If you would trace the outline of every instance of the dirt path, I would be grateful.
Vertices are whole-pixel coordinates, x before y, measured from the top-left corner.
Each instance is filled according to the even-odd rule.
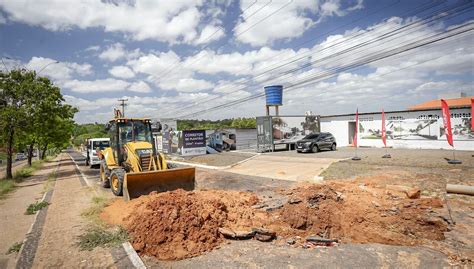
[[[114,260],[109,250],[101,248],[97,248],[92,251],[80,251],[76,244],[78,236],[82,234],[87,227],[88,223],[80,214],[91,205],[92,191],[82,183],[76,172],[74,163],[68,158],[66,154],[62,154],[61,167],[59,171],[51,202],[49,206],[33,264],[33,268],[106,268],[114,267]]]
[[[26,208],[31,204],[41,199],[45,190],[44,183],[50,173],[53,172],[57,165],[57,161],[55,160],[47,163],[31,177],[23,182],[18,184],[16,190],[8,195],[5,200],[0,200],[0,268],[14,268],[17,255],[16,253],[7,254],[8,249],[15,243],[22,242],[24,238],[35,218],[35,215],[25,215]]]

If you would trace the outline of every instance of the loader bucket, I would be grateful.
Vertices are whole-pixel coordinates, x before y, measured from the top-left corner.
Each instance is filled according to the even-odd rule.
[[[146,195],[154,191],[161,192],[170,191],[178,189],[190,190],[194,190],[195,184],[195,168],[177,168],[173,169],[170,169],[158,171],[134,172],[125,174],[123,185],[123,196],[126,202],[142,195]]]

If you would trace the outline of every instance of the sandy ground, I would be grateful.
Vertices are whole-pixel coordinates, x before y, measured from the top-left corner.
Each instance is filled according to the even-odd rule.
[[[331,158],[302,158],[298,156],[293,156],[290,158],[286,156],[270,155],[265,154],[257,156],[256,157],[225,170],[225,171],[240,174],[264,177],[284,180],[297,181],[308,181],[310,182],[319,181],[318,176],[327,168],[333,163],[338,161],[341,159]]]
[[[114,263],[114,259],[107,249],[97,248],[90,252],[86,251],[80,251],[77,245],[77,237],[82,234],[87,227],[88,223],[80,214],[90,206],[90,202],[93,194],[88,187],[82,186],[78,176],[75,171],[75,167],[72,161],[64,153],[61,167],[58,173],[58,179],[55,186],[50,206],[49,207],[33,265],[33,268],[100,268],[113,267]]]
[[[15,243],[22,242],[25,236],[34,220],[35,215],[25,215],[24,213],[29,205],[41,199],[45,190],[44,183],[50,173],[53,172],[57,165],[57,160],[45,164],[39,171],[35,172],[33,176],[18,184],[18,188],[4,198],[0,203],[0,268],[14,268],[17,255],[16,253],[10,254],[6,254],[9,248]],[[24,165],[27,163],[25,162],[20,165]]]
[[[223,167],[234,164],[254,156],[257,154],[247,153],[243,153],[232,151],[228,152],[223,152],[219,154],[210,154],[198,156],[183,158],[179,160],[182,161],[193,163],[203,164],[213,166]]]

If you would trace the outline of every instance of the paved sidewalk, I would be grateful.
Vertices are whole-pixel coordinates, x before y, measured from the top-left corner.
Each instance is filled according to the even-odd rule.
[[[264,177],[286,180],[297,181],[319,181],[318,175],[333,163],[338,161],[341,159],[329,158],[315,158],[293,157],[270,155],[260,155],[247,161],[225,170],[225,171],[239,174]]]
[[[29,205],[42,198],[44,189],[44,183],[47,179],[49,174],[55,170],[58,162],[55,160],[44,164],[42,168],[34,173],[34,175],[17,185],[17,189],[7,195],[5,199],[0,200],[0,268],[14,268],[17,255],[16,253],[6,254],[9,248],[14,244],[23,241],[35,218],[35,215],[25,215],[24,213]]]
[[[114,268],[114,259],[108,249],[100,248],[96,248],[92,251],[80,251],[76,244],[78,240],[77,237],[83,234],[88,224],[86,220],[81,216],[81,212],[90,207],[91,199],[94,193],[80,179],[76,172],[74,163],[69,158],[63,158],[61,164],[53,194],[44,223],[33,263],[32,268]],[[63,154],[64,157],[68,155]]]

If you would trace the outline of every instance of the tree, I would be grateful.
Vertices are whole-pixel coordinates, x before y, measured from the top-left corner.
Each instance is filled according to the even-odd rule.
[[[7,157],[6,178],[12,178],[12,167],[13,149],[15,141],[15,136],[17,132],[21,132],[21,128],[25,125],[27,112],[26,111],[26,107],[27,99],[30,95],[35,79],[35,73],[22,70],[13,70],[8,73],[0,72],[0,100],[2,100],[2,105],[0,108],[0,135],[5,143],[7,150]]]
[[[31,160],[33,148],[35,144],[41,145],[43,150],[42,158],[44,158],[49,145],[60,147],[64,146],[70,138],[74,126],[72,119],[77,110],[69,105],[64,104],[64,100],[59,88],[53,85],[49,79],[45,78],[37,77],[35,71],[19,70],[13,70],[8,73],[0,73],[0,98],[3,104],[0,108],[0,140],[5,141],[7,149],[7,178],[12,178],[12,164],[13,146],[18,145],[23,147],[28,145],[28,161],[31,166]]]

